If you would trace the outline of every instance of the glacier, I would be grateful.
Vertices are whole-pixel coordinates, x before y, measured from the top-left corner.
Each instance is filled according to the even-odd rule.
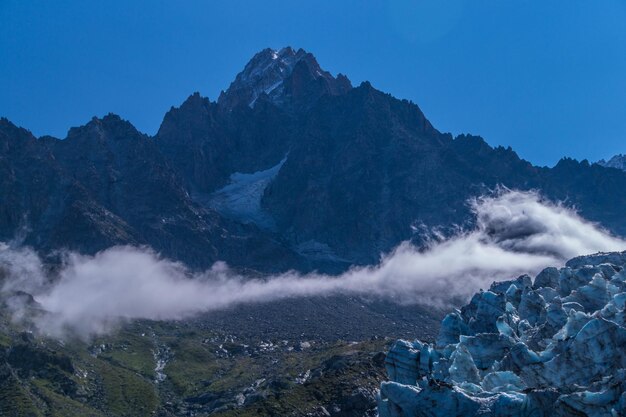
[[[261,200],[267,186],[271,183],[287,160],[286,155],[279,163],[267,169],[251,173],[242,173],[236,172],[231,174],[229,183],[203,200],[204,204],[214,209],[224,216],[241,222],[246,224],[253,223],[261,227],[270,229],[274,227],[274,222],[271,216],[261,207]]]
[[[488,290],[476,293],[467,305],[448,314],[442,321],[440,332],[435,343],[399,340],[390,349],[385,364],[389,380],[381,384],[378,402],[379,417],[438,416],[516,416],[541,417],[574,416],[609,417],[626,416],[626,251],[577,257],[569,261],[561,268],[547,267],[532,280],[527,274],[513,280],[493,283]]]

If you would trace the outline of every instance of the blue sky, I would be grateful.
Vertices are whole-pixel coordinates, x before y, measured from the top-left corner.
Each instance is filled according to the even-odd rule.
[[[482,135],[491,145],[511,145],[521,156],[539,165],[552,165],[562,156],[594,160],[626,151],[626,0],[586,1],[582,0],[542,1],[507,0],[317,1],[115,1],[99,2],[87,0],[53,1],[0,0],[0,114],[40,135],[49,134],[63,138],[68,129],[110,112],[118,113],[148,134],[155,134],[165,112],[196,90],[214,100],[254,53],[263,48],[290,45],[311,51],[326,70],[345,73],[356,84],[367,79],[380,90],[415,101],[439,130]]]

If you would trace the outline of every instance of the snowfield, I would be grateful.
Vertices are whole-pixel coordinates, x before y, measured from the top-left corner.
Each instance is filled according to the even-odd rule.
[[[210,197],[208,201],[208,205],[226,217],[245,223],[253,223],[265,228],[272,228],[274,223],[270,215],[261,208],[261,199],[266,188],[276,176],[287,159],[286,156],[276,165],[268,169],[251,173],[233,173],[230,178],[230,183],[224,187],[214,192]]]

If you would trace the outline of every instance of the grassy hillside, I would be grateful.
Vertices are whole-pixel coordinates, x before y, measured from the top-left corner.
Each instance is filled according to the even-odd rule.
[[[363,341],[329,341],[268,337],[242,337],[219,330],[204,329],[195,322],[137,322],[123,326],[111,335],[85,341],[73,338],[58,340],[37,335],[10,321],[4,309],[0,321],[0,416],[95,416],[173,416],[184,415],[241,416],[264,415],[288,416],[315,415],[374,415],[376,389],[384,376],[382,351],[386,349],[388,340],[375,338]]]

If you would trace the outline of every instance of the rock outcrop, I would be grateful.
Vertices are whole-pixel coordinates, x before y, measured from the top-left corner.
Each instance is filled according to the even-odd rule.
[[[443,320],[439,336],[435,344],[400,340],[394,344],[386,358],[386,367],[390,381],[381,384],[379,411],[381,417],[430,416],[626,416],[626,268],[626,252],[599,254],[572,259],[561,269],[547,268],[536,277],[533,284],[527,275],[512,281],[494,283],[488,290],[477,293],[468,305],[451,313]]]

